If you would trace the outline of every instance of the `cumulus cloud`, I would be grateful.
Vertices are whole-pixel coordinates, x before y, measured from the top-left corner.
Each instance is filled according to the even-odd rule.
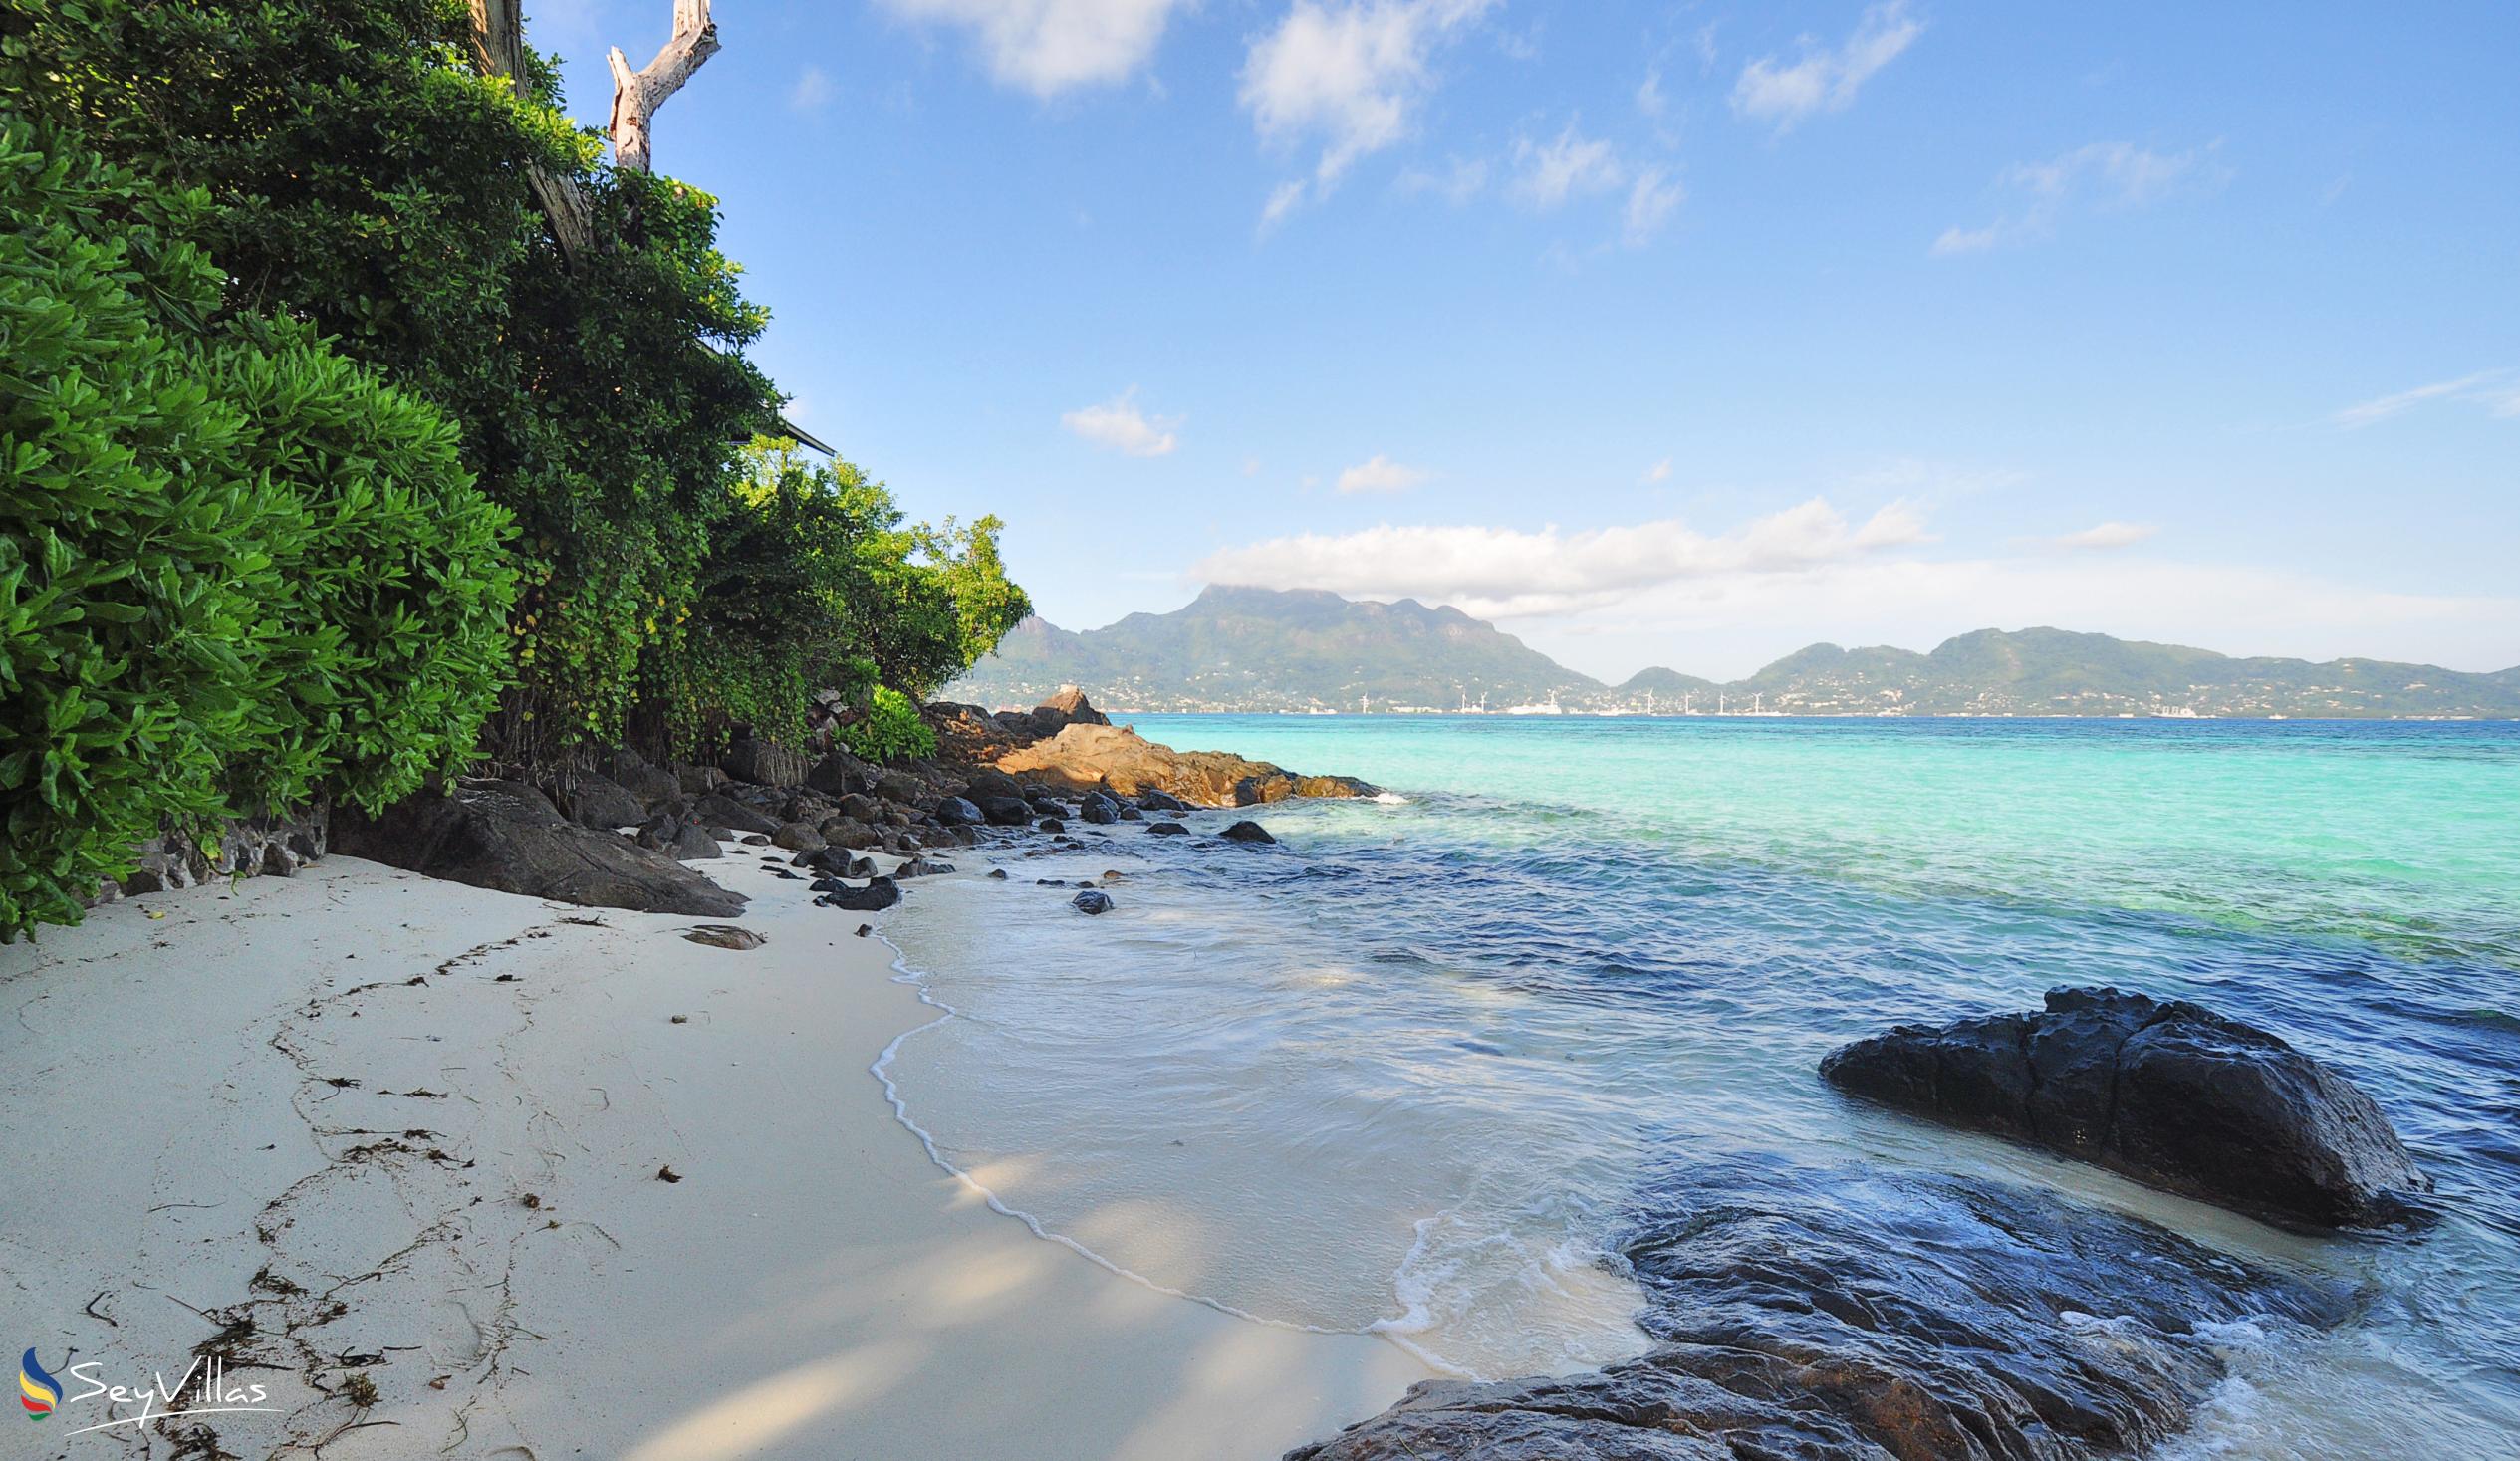
[[[1278,26],[1251,42],[1238,95],[1264,142],[1287,150],[1318,143],[1311,187],[1325,196],[1354,162],[1408,135],[1414,109],[1430,86],[1430,65],[1436,49],[1496,2],[1492,0],[1296,0]],[[1281,185],[1269,202],[1269,219],[1283,216],[1304,195],[1302,185]]]
[[[1816,113],[1842,111],[1853,103],[1865,82],[1904,51],[1922,31],[1922,23],[1908,16],[1904,0],[1886,0],[1867,9],[1846,41],[1836,48],[1821,47],[1805,39],[1801,58],[1789,64],[1774,56],[1753,60],[1743,68],[1730,98],[1734,113],[1747,119],[1771,122],[1782,132]]]
[[[1346,468],[1337,479],[1337,489],[1341,494],[1386,493],[1405,491],[1430,479],[1433,473],[1392,461],[1386,455],[1377,454],[1366,462]]]
[[[1527,206],[1544,211],[1563,205],[1570,197],[1616,189],[1626,180],[1626,171],[1607,140],[1584,138],[1571,121],[1554,140],[1538,144],[1527,137],[1518,139],[1514,150],[1516,174],[1512,189],[1515,198]]]
[[[878,0],[895,14],[914,21],[952,25],[973,32],[996,79],[1045,98],[1076,87],[1117,82],[1133,74],[1151,58],[1171,14],[1184,0]]]
[[[2054,537],[2020,540],[2024,546],[2059,551],[2103,551],[2130,547],[2158,536],[2158,526],[2112,520],[2083,530]]]
[[[2479,404],[2495,417],[2509,419],[2520,418],[2520,369],[2504,367],[2435,382],[2363,401],[2338,411],[2334,418],[2335,424],[2350,428],[2367,427],[2430,402],[2448,400]]]
[[[1206,582],[1330,590],[1352,597],[1383,599],[1406,597],[1454,605],[1475,615],[1493,617],[1559,615],[1597,609],[1649,589],[1724,576],[1798,573],[1929,539],[1921,518],[1904,503],[1892,503],[1856,525],[1824,499],[1818,499],[1754,520],[1724,534],[1707,535],[1676,519],[1567,533],[1552,525],[1536,532],[1484,526],[1382,526],[1343,535],[1303,534],[1214,553],[1191,571]]]
[[[1171,453],[1176,447],[1179,418],[1148,418],[1136,404],[1134,387],[1112,400],[1065,413],[1060,417],[1066,429],[1084,439],[1131,456],[1155,457]]]
[[[2157,153],[2126,142],[2095,142],[2044,162],[2015,165],[1999,176],[1998,184],[2021,198],[2016,208],[1988,224],[1972,228],[1953,226],[1937,237],[1929,251],[1936,256],[1953,256],[2048,238],[2065,215],[2078,208],[2129,209],[2144,207],[2188,191],[2211,191],[2229,179],[2228,171],[2215,163],[2211,147],[2170,154]]]

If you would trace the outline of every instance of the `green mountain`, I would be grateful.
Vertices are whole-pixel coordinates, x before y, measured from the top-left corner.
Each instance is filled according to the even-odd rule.
[[[1805,714],[2335,717],[2431,716],[2520,717],[2520,667],[2484,675],[2371,659],[2326,661],[2228,656],[2206,650],[2047,628],[1980,630],[1956,636],[1927,653],[1888,646],[1809,645],[1738,681],[1720,683],[1655,666],[1612,687],[1558,664],[1518,639],[1450,608],[1349,601],[1327,592],[1210,587],[1188,606],[1166,614],[1135,613],[1106,628],[1076,633],[1030,618],[945,695],[994,705],[1030,706],[1063,684],[1079,684],[1099,703],[1122,711],[1356,710],[1362,696],[1373,711],[1485,703],[1492,710],[1555,699],[1569,712],[1760,711]]]
[[[944,694],[994,705],[1030,705],[1063,684],[1081,684],[1098,703],[1144,710],[1301,710],[1316,706],[1355,709],[1363,696],[1378,710],[1400,706],[1447,708],[1484,699],[1493,707],[1541,700],[1548,695],[1599,697],[1605,687],[1452,608],[1429,608],[1408,599],[1389,604],[1350,601],[1325,591],[1282,591],[1216,585],[1169,614],[1134,613],[1105,628],[1076,633],[1030,618]]]

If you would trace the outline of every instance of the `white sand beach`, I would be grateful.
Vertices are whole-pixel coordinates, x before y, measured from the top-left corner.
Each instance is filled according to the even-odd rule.
[[[747,854],[697,865],[755,899],[740,923],[769,941],[743,952],[686,942],[677,931],[708,920],[579,908],[443,883],[338,856],[296,875],[153,895],[96,909],[86,924],[1,948],[0,1239],[13,1348],[32,1345],[65,1390],[60,1414],[15,1433],[62,1457],[155,1454],[206,1423],[223,1453],[728,1461],[738,1458],[1264,1458],[1380,1410],[1426,1370],[1388,1342],[1265,1327],[1146,1289],[1029,1231],[931,1162],[868,1069],[890,1040],[936,1015],[891,974],[889,949]],[[271,1407],[107,1426],[143,1408],[81,1395],[90,1383],[177,1385],[196,1348],[225,1356],[222,1389]]]

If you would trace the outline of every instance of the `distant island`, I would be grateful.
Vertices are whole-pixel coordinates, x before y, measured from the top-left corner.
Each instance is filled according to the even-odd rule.
[[[2207,650],[2043,627],[1965,632],[1924,653],[1890,646],[1809,645],[1742,679],[1723,683],[1655,666],[1613,686],[1562,665],[1512,635],[1450,607],[1352,601],[1332,593],[1215,586],[1171,613],[1134,613],[1105,628],[1076,632],[1030,616],[942,695],[995,706],[1029,706],[1064,685],[1078,685],[1112,708],[1159,713],[1260,712],[1430,713],[1471,709],[1528,713],[1889,715],[2520,718],[2520,667],[2482,674],[2358,657],[2321,662],[2275,657],[2234,657]]]

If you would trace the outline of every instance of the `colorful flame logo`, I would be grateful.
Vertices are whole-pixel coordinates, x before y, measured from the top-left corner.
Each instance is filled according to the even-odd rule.
[[[30,1420],[41,1421],[53,1413],[61,1399],[61,1389],[56,1379],[39,1364],[34,1348],[29,1347],[22,1357],[20,1383],[21,1403]]]

